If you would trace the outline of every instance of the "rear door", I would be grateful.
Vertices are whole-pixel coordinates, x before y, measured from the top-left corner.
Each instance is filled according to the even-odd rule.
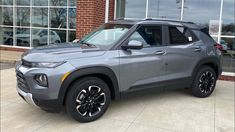
[[[124,91],[133,91],[138,90],[144,88],[159,87],[157,88],[163,87],[162,81],[165,73],[165,68],[164,61],[163,57],[165,52],[164,48],[162,45],[162,26],[160,25],[154,25],[156,26],[148,25],[140,25],[136,30],[124,43],[125,44],[132,40],[138,41],[142,42],[144,46],[142,49],[134,50],[121,50],[119,51],[120,59],[120,80],[121,90]]]
[[[202,43],[198,40],[192,32],[192,31],[187,28],[183,26],[166,26],[166,36],[168,36],[168,39],[165,57],[166,65],[166,73],[165,77],[167,82],[166,85],[173,87],[185,87],[189,85],[190,81],[193,71],[194,68],[202,56],[204,56]]]

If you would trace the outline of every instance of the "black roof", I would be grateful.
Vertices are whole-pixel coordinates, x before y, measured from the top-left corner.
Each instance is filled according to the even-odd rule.
[[[200,26],[192,22],[180,21],[181,20],[167,19],[163,19],[149,18],[143,19],[127,18],[120,18],[115,20],[109,22],[109,23],[120,24],[124,24],[133,25],[138,24],[153,23],[165,24],[172,25],[178,25],[185,26],[192,29],[201,29],[206,27]]]

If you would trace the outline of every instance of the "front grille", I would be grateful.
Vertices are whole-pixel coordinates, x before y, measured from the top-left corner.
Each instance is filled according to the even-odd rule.
[[[29,88],[23,74],[21,72],[17,71],[16,71],[17,85],[19,88],[25,92],[28,92],[29,90]]]
[[[22,64],[23,66],[31,68],[32,67],[32,63],[24,60],[22,58]]]

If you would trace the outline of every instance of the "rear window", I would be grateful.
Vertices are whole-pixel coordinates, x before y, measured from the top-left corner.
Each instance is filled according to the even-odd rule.
[[[170,26],[169,29],[169,34],[170,44],[176,45],[187,44],[196,40],[197,40],[195,36],[188,28],[179,26],[178,27],[176,26]]]
[[[205,43],[208,44],[212,44],[212,45],[216,43],[214,39],[209,35],[208,30],[207,28],[202,28],[204,29],[196,30],[192,30],[197,37]]]

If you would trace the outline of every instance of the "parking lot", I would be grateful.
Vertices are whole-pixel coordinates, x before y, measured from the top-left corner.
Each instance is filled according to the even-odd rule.
[[[169,132],[173,131],[186,132],[230,132],[234,132],[234,82],[228,81],[218,81],[215,92],[209,98],[197,98],[190,95],[188,90],[174,90],[148,94],[143,94],[118,101],[111,102],[111,105],[106,113],[99,120],[88,123],[80,123],[67,116],[66,112],[64,110],[59,113],[48,113],[29,105],[20,98],[15,90],[16,82],[14,68],[0,70],[1,74],[1,132],[10,131],[57,131],[61,131],[98,132],[142,132],[140,131],[149,132]]]

